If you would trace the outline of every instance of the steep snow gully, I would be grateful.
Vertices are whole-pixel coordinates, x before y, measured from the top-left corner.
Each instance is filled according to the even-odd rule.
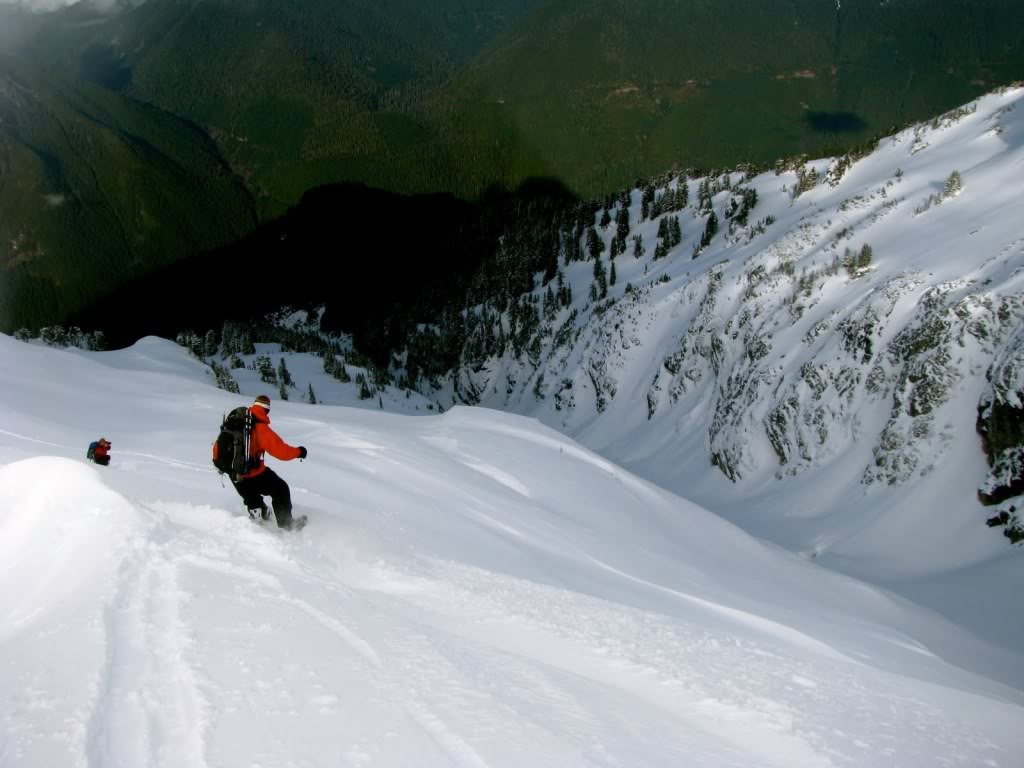
[[[222,413],[246,400],[215,389],[204,366],[170,342],[147,338],[131,349],[101,354],[52,349],[0,338],[0,766],[363,766],[1016,766],[1024,752],[1024,668],[1019,657],[995,649],[929,611],[757,541],[722,519],[627,472],[532,419],[465,407],[422,419],[347,408],[274,403],[273,424],[287,440],[310,447],[310,459],[277,466],[312,523],[297,536],[253,525],[208,462],[208,451]],[[101,433],[113,441],[113,464],[100,469],[84,462],[85,445]]]

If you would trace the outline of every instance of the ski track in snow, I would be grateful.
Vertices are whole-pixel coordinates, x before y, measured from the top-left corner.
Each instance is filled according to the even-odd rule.
[[[183,596],[178,585],[178,567],[161,553],[147,546],[122,567],[119,590],[114,603],[107,611],[107,666],[102,676],[101,694],[90,725],[90,766],[140,766],[206,765],[203,755],[204,712],[206,707],[186,656],[190,642],[188,631],[180,619],[180,602]]]
[[[709,733],[725,744],[692,765],[816,766],[858,764],[857,753],[897,759],[915,732],[933,740],[935,723],[942,722],[948,765],[971,765],[962,743],[985,749],[993,746],[918,700],[892,690],[883,698],[888,723],[876,721],[878,704],[858,679],[863,667],[831,652],[799,664],[751,642],[664,622],[663,617],[635,613],[610,604],[468,568],[434,563],[421,573],[387,574],[381,594],[391,603],[366,614],[375,583],[372,574],[356,585],[335,584],[329,574],[338,564],[325,562],[327,573],[265,573],[267,562],[287,565],[304,542],[285,541],[263,530],[246,563],[230,539],[239,526],[231,525],[222,540],[203,541],[191,530],[161,545],[143,544],[122,564],[118,592],[108,614],[106,689],[97,705],[90,728],[89,766],[205,765],[204,726],[210,705],[200,693],[196,673],[186,659],[190,631],[178,616],[193,597],[180,591],[178,571],[213,572],[229,578],[237,599],[263,606],[284,605],[313,620],[302,631],[327,633],[348,649],[340,653],[375,678],[378,699],[405,713],[435,747],[446,764],[475,768],[492,765],[473,742],[517,741],[525,756],[530,743],[559,737],[545,726],[546,717],[565,719],[595,743],[584,764],[628,765],[595,745],[600,735],[620,731],[625,723],[595,717],[583,693],[590,689],[623,692],[631,701],[628,717],[665,722],[660,749],[681,759]],[[333,601],[340,612],[372,617],[373,643],[293,591],[310,592],[310,600]],[[328,688],[313,702],[329,708],[346,691]],[[233,562],[193,553],[199,547],[219,549],[237,559]],[[260,667],[250,667],[249,683],[259,689],[267,685]],[[851,733],[826,727],[831,715],[854,725]],[[796,712],[817,712],[821,726],[807,720],[795,728]],[[395,624],[391,616],[411,616],[424,630]],[[223,700],[225,691],[212,688],[213,698]],[[256,637],[267,629],[253,626]]]

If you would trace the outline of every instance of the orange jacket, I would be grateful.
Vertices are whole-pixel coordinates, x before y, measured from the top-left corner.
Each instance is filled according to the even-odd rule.
[[[251,478],[263,473],[266,469],[264,462],[264,452],[268,453],[275,458],[285,461],[296,459],[300,457],[300,449],[287,444],[271,429],[269,416],[266,410],[260,407],[254,406],[248,408],[254,423],[250,438],[250,446],[249,457],[250,461],[258,462],[255,468],[241,477]]]
[[[108,455],[111,443],[104,440],[102,440],[97,442],[93,455],[97,458],[102,458]]]

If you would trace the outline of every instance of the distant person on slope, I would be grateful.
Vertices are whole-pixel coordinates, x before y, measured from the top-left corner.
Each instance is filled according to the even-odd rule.
[[[109,465],[110,461],[109,451],[112,446],[103,436],[97,441],[95,441],[90,444],[87,451],[87,458],[97,464],[104,466]]]
[[[264,463],[264,452],[282,461],[307,458],[306,447],[294,447],[286,443],[271,429],[269,416],[270,398],[260,394],[249,409],[253,419],[249,452],[249,463],[253,468],[236,479],[232,478],[233,485],[244,501],[251,517],[258,520],[270,519],[263,497],[270,496],[277,523],[281,529],[300,527],[305,521],[304,517],[297,521],[293,519],[289,485]]]

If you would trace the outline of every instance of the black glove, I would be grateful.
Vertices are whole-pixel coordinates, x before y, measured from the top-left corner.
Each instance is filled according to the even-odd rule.
[[[300,446],[298,450],[299,450],[299,459],[305,459],[307,456],[307,450],[304,446]]]

